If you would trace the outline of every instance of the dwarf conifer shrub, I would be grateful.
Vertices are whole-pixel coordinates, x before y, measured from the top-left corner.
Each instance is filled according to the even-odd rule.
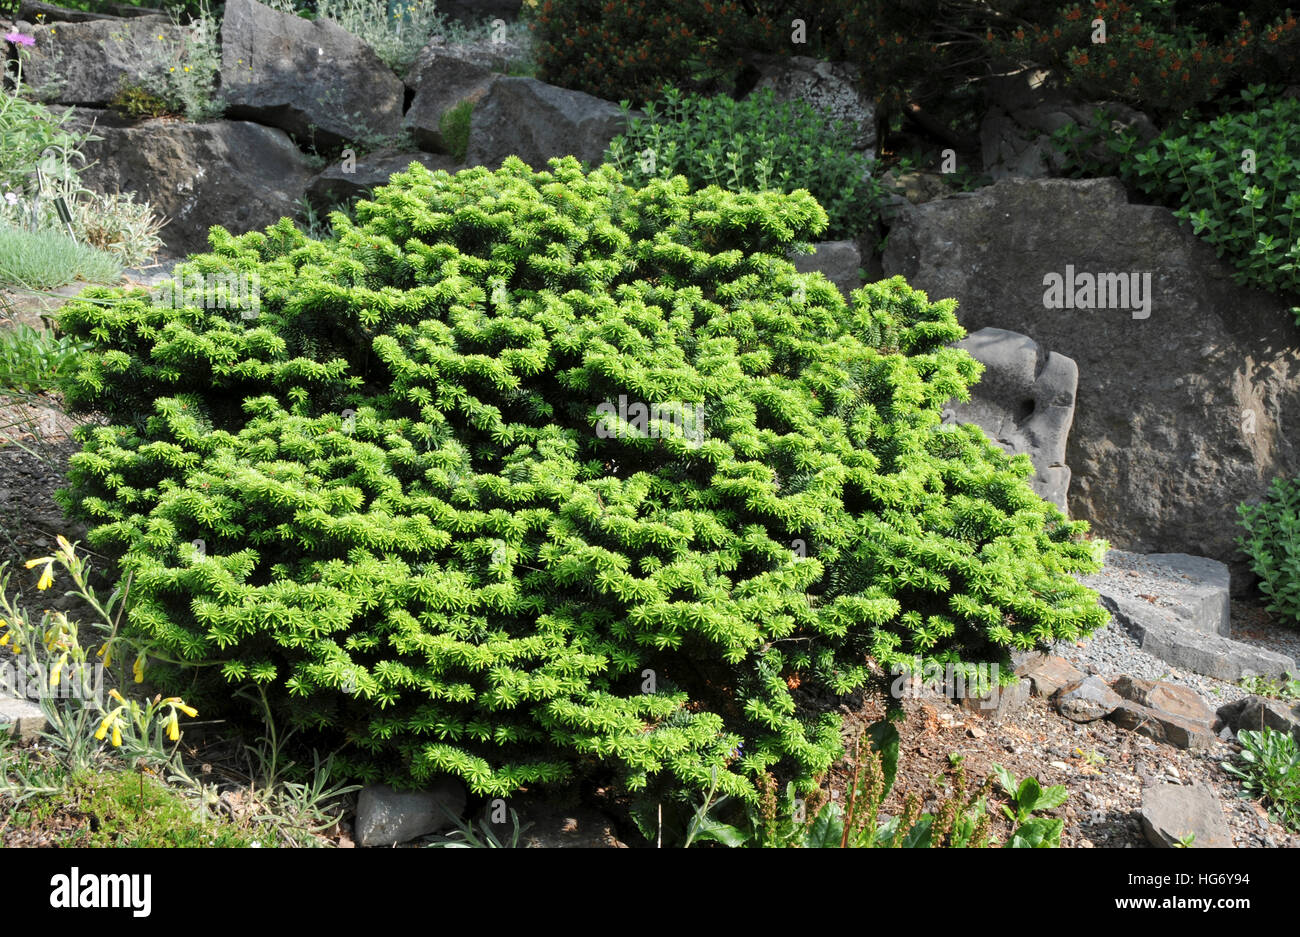
[[[755,796],[753,780],[769,770],[805,781],[828,767],[839,749],[837,718],[810,705],[863,685],[878,664],[1004,659],[1010,650],[1091,632],[1105,615],[1067,571],[1096,569],[1100,546],[1028,488],[1028,457],[1008,458],[975,427],[941,426],[941,406],[976,379],[979,364],[948,344],[962,335],[950,301],[932,303],[897,278],[859,290],[852,308],[821,275],[799,275],[784,253],[826,227],[826,214],[808,194],[692,192],[680,176],[633,189],[608,165],[588,175],[570,158],[539,174],[512,158],[499,171],[431,172],[415,164],[357,206],[355,223],[335,212],[333,241],[311,242],[288,222],[237,237],[213,227],[210,251],[187,262],[194,275],[259,274],[259,309],[155,305],[147,292],[94,289],[63,308],[61,328],[94,344],[66,393],[71,405],[104,412],[110,424],[87,429],[61,499],[133,578],[132,633],[144,644],[152,679],[220,693],[254,682],[280,716],[334,735],[358,776],[402,783],[449,771],[485,795],[590,771],[617,771],[634,790],[656,780],[691,789]]]

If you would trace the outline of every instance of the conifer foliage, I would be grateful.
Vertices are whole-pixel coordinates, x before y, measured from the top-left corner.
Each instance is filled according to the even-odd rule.
[[[752,800],[754,777],[769,769],[805,781],[828,768],[840,747],[832,698],[867,682],[870,664],[1005,660],[1009,650],[1090,633],[1105,615],[1067,571],[1096,569],[1101,546],[1027,487],[1028,457],[1008,458],[974,427],[940,426],[943,403],[966,395],[980,365],[948,344],[961,336],[952,301],[932,302],[897,278],[858,290],[850,307],[823,276],[798,274],[785,253],[826,227],[826,214],[809,194],[691,192],[682,177],[630,189],[611,166],[587,174],[570,158],[539,174],[513,158],[498,171],[431,172],[415,164],[357,207],[355,224],[336,212],[334,240],[310,241],[287,222],[237,237],[213,227],[210,253],[191,257],[181,275],[259,275],[262,303],[255,311],[157,303],[146,290],[93,289],[63,308],[61,328],[94,345],[67,391],[68,402],[109,419],[84,431],[62,502],[134,579],[131,623],[157,680],[211,691],[257,683],[277,713],[334,738],[361,778],[406,783],[449,772],[485,796],[594,771],[618,773],[634,791],[654,780],[697,791],[716,773],[721,790]],[[651,418],[634,420],[632,401],[647,403]]]

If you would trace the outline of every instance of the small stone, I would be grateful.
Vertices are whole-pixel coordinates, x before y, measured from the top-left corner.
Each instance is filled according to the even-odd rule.
[[[1090,676],[1061,688],[1056,701],[1057,709],[1063,715],[1076,722],[1091,722],[1108,716],[1124,701],[1097,676]]]
[[[0,728],[6,728],[9,735],[21,741],[29,741],[35,739],[48,725],[42,708],[35,702],[27,699],[0,697]]]
[[[1019,680],[1015,683],[995,688],[985,697],[966,696],[961,701],[963,708],[990,720],[997,721],[1024,708],[1029,698],[1029,682],[1024,680]]]
[[[1134,731],[1160,742],[1164,742],[1183,749],[1209,749],[1216,744],[1217,738],[1206,726],[1125,699],[1109,718],[1122,728]]]
[[[1051,696],[1063,687],[1082,679],[1084,674],[1068,661],[1061,657],[1038,654],[1028,659],[1015,670],[1017,674],[1030,681],[1033,695],[1046,698]]]
[[[368,785],[359,794],[355,826],[357,843],[361,846],[391,845],[404,842],[449,827],[464,811],[467,800],[463,785],[455,779],[448,778],[433,782],[425,791],[396,791],[387,785]]]
[[[975,739],[981,739],[985,737],[987,733],[982,729],[975,726],[970,726],[967,731],[969,736]]]
[[[1062,771],[1069,771],[1069,766],[1067,763],[1060,761],[1050,761],[1049,765],[1058,769]]]
[[[1144,789],[1140,814],[1143,830],[1149,842],[1156,847],[1172,847],[1181,842],[1190,834],[1194,837],[1189,845],[1193,848],[1231,848],[1235,845],[1230,831],[1224,819],[1217,796],[1210,786],[1200,783],[1185,786],[1165,783],[1151,785]]]

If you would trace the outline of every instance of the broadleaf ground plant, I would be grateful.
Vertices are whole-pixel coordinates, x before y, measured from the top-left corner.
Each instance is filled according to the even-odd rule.
[[[851,306],[823,276],[799,274],[784,254],[826,228],[826,214],[809,194],[693,192],[681,176],[631,188],[610,165],[587,174],[570,158],[539,174],[512,157],[498,171],[433,172],[414,164],[356,207],[356,222],[334,213],[334,240],[314,243],[288,222],[237,237],[214,227],[210,252],[190,258],[181,276],[259,275],[261,301],[251,309],[160,303],[147,290],[91,288],[62,308],[61,328],[94,346],[65,390],[70,406],[103,412],[108,424],[85,429],[61,502],[134,583],[127,628],[143,646],[150,678],[208,707],[229,699],[231,686],[255,683],[277,717],[335,739],[355,776],[407,784],[448,772],[486,796],[583,774],[616,774],[633,792],[654,785],[757,799],[755,781],[770,772],[808,786],[841,752],[839,723],[824,700],[871,680],[871,667],[1006,659],[1011,650],[1088,634],[1106,620],[1094,596],[1067,573],[1098,568],[1104,546],[1030,490],[1028,457],[1008,458],[974,426],[941,426],[941,407],[978,377],[979,363],[948,344],[962,336],[951,300],[932,302],[897,278],[857,290]]]

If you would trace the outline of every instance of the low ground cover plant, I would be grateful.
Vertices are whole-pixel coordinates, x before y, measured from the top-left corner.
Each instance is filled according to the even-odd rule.
[[[32,231],[0,225],[0,287],[37,291],[57,288],[79,279],[97,283],[113,283],[120,277],[122,266],[120,260],[113,255],[81,243],[56,230]]]
[[[837,717],[805,701],[862,687],[871,677],[868,655],[884,667],[1007,659],[1009,651],[1092,632],[1106,615],[1068,572],[1097,569],[1105,547],[1030,490],[1028,457],[1007,458],[978,428],[941,425],[942,404],[966,393],[980,366],[949,343],[961,336],[951,301],[931,302],[897,278],[859,290],[851,307],[823,276],[798,274],[784,254],[825,230],[826,214],[810,195],[692,190],[680,176],[630,188],[610,165],[587,174],[570,158],[539,174],[513,157],[496,173],[480,167],[453,176],[414,165],[357,206],[355,223],[336,212],[330,242],[310,241],[288,221],[237,238],[214,227],[211,252],[190,258],[181,275],[258,274],[261,300],[249,308],[158,303],[147,290],[91,289],[61,310],[61,329],[94,345],[65,389],[71,408],[102,411],[108,424],[84,429],[61,502],[134,584],[127,626],[155,680],[213,706],[229,700],[229,685],[257,685],[269,712],[315,738],[345,742],[345,765],[357,778],[407,784],[448,772],[484,796],[602,771],[638,791],[653,783],[756,800],[755,780],[770,772],[809,785],[840,752]]]
[[[871,159],[851,147],[857,129],[834,121],[805,102],[777,102],[771,89],[764,89],[739,102],[725,95],[711,97],[684,93],[669,87],[662,97],[646,104],[644,117],[630,118],[626,133],[613,139],[606,157],[636,186],[655,178],[686,177],[694,188],[717,186],[732,190],[775,190],[789,193],[801,188],[811,193],[828,213],[829,225],[822,236],[830,239],[850,237],[873,230],[884,194]]]
[[[1243,730],[1237,734],[1242,750],[1234,761],[1223,763],[1222,768],[1241,782],[1244,796],[1260,800],[1269,810],[1271,816],[1291,829],[1300,832],[1300,746],[1291,734],[1264,727],[1261,731]]]

